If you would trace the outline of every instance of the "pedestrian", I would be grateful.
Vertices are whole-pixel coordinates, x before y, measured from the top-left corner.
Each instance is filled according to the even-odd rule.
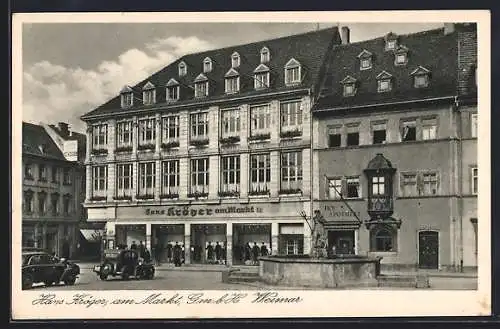
[[[214,252],[213,246],[211,245],[211,241],[209,241],[207,247],[206,246],[207,253],[207,257],[208,263],[212,263],[213,262]]]
[[[222,249],[222,248],[218,241],[216,243],[215,250],[215,254],[217,262],[218,263],[220,264],[221,263]]]
[[[261,256],[268,256],[268,251],[267,247],[263,241],[260,249]]]
[[[170,241],[167,245],[167,257],[168,263],[172,263],[173,253],[173,247]]]
[[[244,250],[244,261],[245,265],[249,265],[246,263],[250,263],[251,258],[252,248],[251,249],[250,245],[248,241],[245,245]]]
[[[255,265],[257,264],[257,260],[259,255],[260,248],[258,246],[256,242],[254,242],[252,249],[252,264]]]
[[[133,241],[130,247],[131,250],[137,250],[137,245],[135,241]]]
[[[161,264],[161,259],[163,251],[163,246],[161,242],[159,240],[156,245],[154,256],[155,256],[156,264],[158,266],[162,265]]]
[[[138,249],[139,255],[140,257],[144,258],[145,248],[146,250],[146,248],[142,240],[139,243]]]
[[[181,254],[182,250],[180,245],[179,245],[177,241],[173,249],[174,264],[176,267],[180,267],[181,265]]]
[[[151,254],[147,248],[144,248],[143,257],[145,263],[147,263],[151,262]]]

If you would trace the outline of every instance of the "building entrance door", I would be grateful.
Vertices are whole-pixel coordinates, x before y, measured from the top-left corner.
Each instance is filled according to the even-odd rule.
[[[420,231],[419,234],[419,268],[424,269],[438,269],[439,245],[439,233],[436,231]]]
[[[328,252],[331,253],[333,252],[333,246],[335,246],[335,254],[340,255],[349,255],[355,253],[355,235],[354,230],[328,230]]]

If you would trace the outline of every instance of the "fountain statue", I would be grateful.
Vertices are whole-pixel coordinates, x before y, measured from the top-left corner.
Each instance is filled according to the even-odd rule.
[[[326,231],[324,227],[326,222],[320,211],[316,210],[312,219],[311,232],[312,237],[311,242],[312,242],[311,251],[311,258],[318,259],[323,258],[327,258],[327,247],[328,245],[327,240]]]

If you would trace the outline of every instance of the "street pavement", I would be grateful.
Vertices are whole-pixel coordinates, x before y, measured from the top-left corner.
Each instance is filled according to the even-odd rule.
[[[85,267],[80,271],[82,272],[74,286],[65,286],[61,285],[46,287],[42,285],[34,287],[35,290],[272,290],[305,290],[304,288],[296,287],[281,287],[270,286],[259,282],[249,283],[222,283],[222,275],[220,271],[198,269],[186,267],[178,268],[165,268],[157,270],[153,280],[140,280],[132,279],[124,281],[119,278],[109,278],[105,281],[100,280],[96,273],[93,273],[91,267]],[[473,290],[477,289],[477,278],[473,277],[461,277],[429,276],[431,289],[435,290]],[[372,290],[400,290],[408,288],[399,288],[386,287],[382,288],[369,288]]]

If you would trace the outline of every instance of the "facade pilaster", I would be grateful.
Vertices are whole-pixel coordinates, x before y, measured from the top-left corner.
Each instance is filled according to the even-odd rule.
[[[304,197],[310,197],[311,181],[311,152],[310,148],[307,148],[302,150],[302,193]]]
[[[280,252],[278,250],[278,246],[279,240],[278,242],[279,236],[279,224],[275,222],[274,221],[271,225],[271,255],[276,255]]]
[[[249,154],[247,153],[241,153],[240,156],[240,198],[244,198],[248,197],[249,187]]]
[[[229,221],[226,225],[226,266],[232,266],[233,262],[233,254],[232,250],[233,234],[232,230],[233,228],[233,224]]]
[[[219,107],[215,106],[213,106],[209,108],[208,117],[208,129],[209,145],[209,149],[214,150],[218,149],[219,143]]]
[[[190,223],[185,223],[184,226],[184,244],[185,260],[185,264],[190,264],[191,262],[191,243],[190,245],[191,239],[191,227]]]
[[[218,198],[219,184],[219,156],[217,155],[211,155],[209,158],[209,197],[210,199],[214,199]]]
[[[155,154],[158,155],[160,154],[161,148],[161,141],[162,137],[161,130],[161,117],[160,113],[157,113],[155,116]]]
[[[270,104],[270,117],[271,115],[270,127],[271,143],[278,143],[280,139],[280,105],[278,100],[272,100]]]
[[[156,160],[155,163],[155,190],[154,197],[156,201],[160,200],[160,198],[162,187],[161,185],[162,181],[162,171],[161,164],[162,166],[161,160]]]
[[[107,170],[108,174],[107,181],[107,200],[108,202],[112,202],[115,195],[115,173],[116,165],[113,163],[109,163],[111,164],[107,164]]]
[[[271,151],[270,156],[271,177],[270,186],[270,197],[278,197],[279,193],[280,183],[279,181],[280,177],[280,170],[279,151]]]
[[[86,182],[86,189],[85,202],[89,202],[92,197],[92,166],[88,164],[86,166],[86,178],[85,176]]]
[[[146,223],[146,231],[145,246],[147,250],[151,252],[151,223]]]
[[[190,131],[189,126],[189,116],[188,112],[184,111],[179,113],[179,151],[182,153],[187,153],[189,140],[189,135]]]
[[[108,127],[107,132],[107,143],[108,155],[108,159],[113,160],[114,160],[114,156],[116,148],[116,119],[109,119],[107,123]]]
[[[189,189],[189,159],[187,158],[180,158],[179,161],[179,199],[186,199]]]

